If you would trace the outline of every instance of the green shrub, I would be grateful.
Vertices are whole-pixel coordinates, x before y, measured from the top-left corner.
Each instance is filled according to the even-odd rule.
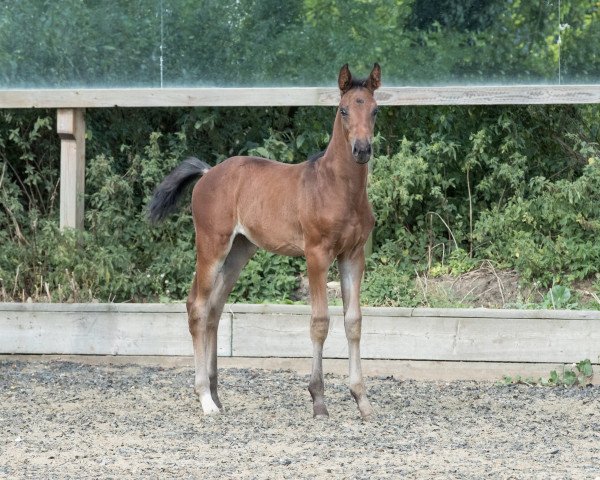
[[[258,303],[287,303],[295,300],[295,293],[299,286],[299,275],[305,271],[305,262],[303,258],[280,256],[261,250],[254,255],[242,272],[230,296],[230,301],[235,302]]]
[[[361,297],[362,303],[366,305],[381,306],[397,306],[414,307],[420,305],[420,299],[416,290],[412,276],[399,270],[396,265],[387,265],[379,263],[369,268],[362,286]]]
[[[363,297],[366,303],[413,306],[427,302],[413,280],[416,274],[462,274],[490,259],[496,266],[517,270],[525,280],[550,288],[584,278],[596,278],[592,293],[600,294],[600,244],[596,240],[600,223],[599,128],[600,106],[527,107],[442,107],[382,109],[378,124],[377,149],[369,191],[377,219],[374,235],[374,254],[367,264]],[[296,163],[327,146],[334,110],[328,108],[108,109],[88,110],[85,232],[59,232],[58,227],[59,140],[55,132],[54,111],[0,111],[0,298],[4,300],[47,299],[54,301],[168,301],[185,299],[194,273],[194,234],[187,196],[180,211],[160,226],[149,226],[144,211],[156,185],[184,157],[193,153],[214,165],[229,155],[251,153]],[[250,262],[232,293],[232,301],[294,301],[299,276],[305,269],[304,261],[259,252]]]
[[[563,180],[551,181],[538,177],[530,179],[531,190],[536,190],[538,194],[529,198],[514,197],[503,210],[497,207],[483,213],[475,228],[475,236],[480,243],[480,254],[494,259],[504,265],[514,267],[528,280],[536,279],[546,284],[585,278],[600,271],[600,243],[598,239],[600,227],[600,164],[594,161],[584,168],[582,175],[573,181]]]

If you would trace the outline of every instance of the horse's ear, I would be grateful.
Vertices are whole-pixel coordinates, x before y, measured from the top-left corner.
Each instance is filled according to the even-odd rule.
[[[379,64],[375,62],[374,66],[366,83],[366,88],[370,90],[372,94],[376,90],[381,86],[381,69]]]
[[[338,80],[338,85],[342,95],[346,93],[350,88],[352,83],[352,76],[347,63],[341,68],[339,73]]]

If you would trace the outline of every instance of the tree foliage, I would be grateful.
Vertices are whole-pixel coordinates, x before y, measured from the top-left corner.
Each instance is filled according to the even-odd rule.
[[[462,83],[591,83],[600,79],[599,48],[600,31],[598,2],[594,0],[562,0],[560,16],[557,1],[453,0],[306,0],[302,1],[254,0],[197,1],[193,0],[117,0],[109,3],[77,0],[22,0],[0,4],[0,86],[4,88],[27,87],[169,86],[334,85],[337,68],[345,63],[365,69],[376,61],[383,65],[387,85],[438,85]]]

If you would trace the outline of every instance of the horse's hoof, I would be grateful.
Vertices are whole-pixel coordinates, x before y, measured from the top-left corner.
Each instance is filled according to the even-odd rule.
[[[370,413],[365,415],[361,414],[361,417],[364,422],[368,422],[374,420],[376,416],[374,412],[372,412]]]
[[[217,405],[214,402],[210,396],[203,396],[205,397],[200,397],[200,399],[203,411],[205,415],[213,415],[221,413],[221,411]]]
[[[364,421],[368,421],[373,420],[375,416],[375,412],[373,408],[368,401],[364,402],[360,402],[359,405],[359,409],[361,416]]]
[[[321,404],[319,405],[314,405],[313,408],[313,418],[318,419],[324,419],[329,417],[329,414],[325,405]]]
[[[369,407],[369,409],[365,409],[364,411],[360,411],[361,415],[363,421],[369,421],[374,420],[376,416],[375,412],[372,407]]]
[[[204,415],[208,416],[212,416],[220,414],[222,412],[219,408],[215,406],[214,408],[204,408],[203,406],[203,411]]]
[[[316,414],[312,417],[316,420],[327,420],[329,417],[329,415],[327,414]]]

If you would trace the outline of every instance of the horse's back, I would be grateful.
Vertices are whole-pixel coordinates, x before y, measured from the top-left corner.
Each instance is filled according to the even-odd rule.
[[[242,200],[250,200],[254,198],[275,197],[280,200],[284,197],[296,192],[301,180],[301,165],[295,164],[287,164],[264,158],[249,156],[235,156],[227,159],[209,170],[197,183],[194,194],[198,191],[207,190],[217,190],[221,199],[228,197],[247,197]]]

